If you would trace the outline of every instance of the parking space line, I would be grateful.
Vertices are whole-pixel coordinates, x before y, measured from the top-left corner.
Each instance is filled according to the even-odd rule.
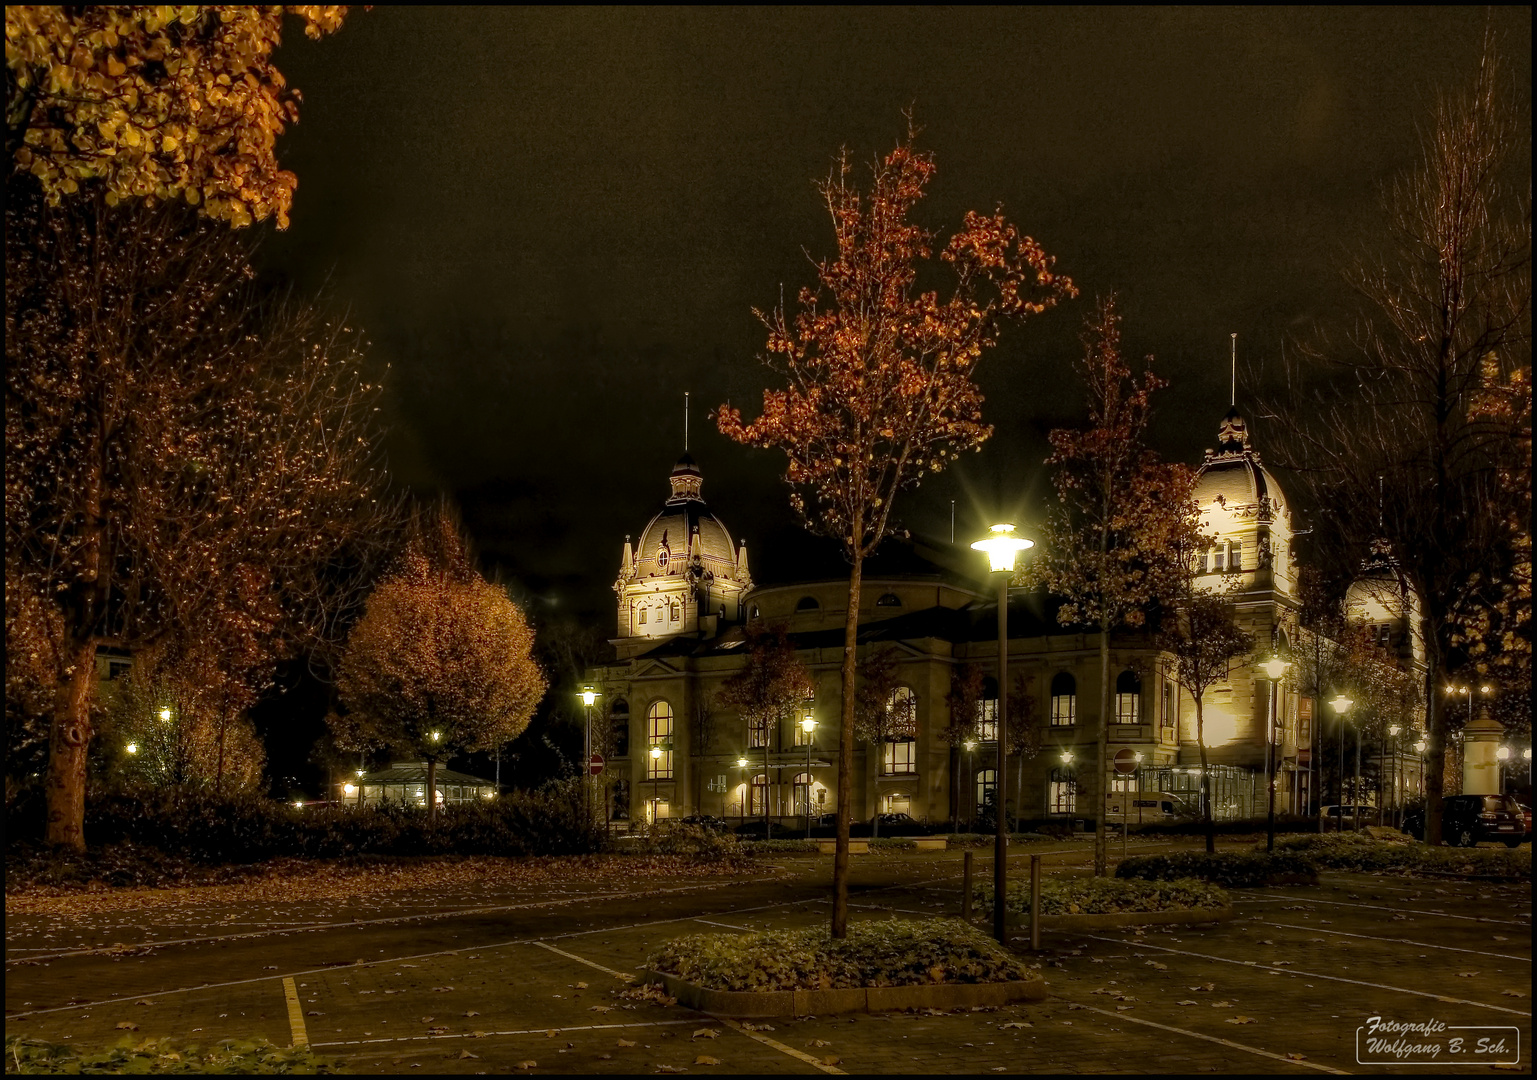
[[[1531,956],[1504,954],[1425,943],[1405,938],[1395,938],[1336,931],[1304,924],[1290,924],[1275,922],[1268,922],[1256,919],[1255,922],[1264,925],[1297,929],[1380,942],[1405,944],[1435,949],[1532,963]]]
[[[293,977],[284,977],[283,986],[292,1036],[292,1044],[294,1048],[307,1047],[309,1043],[301,1005],[298,998]]]
[[[1074,1002],[1079,1008],[1100,1014],[1120,1022],[1131,1022],[1217,1044],[1229,1048],[1280,1061],[1290,1065],[1338,1075],[1350,1075],[1345,1071],[1318,1063],[1297,1059],[1218,1037],[1155,1022],[1126,1014]]]
[[[1129,942],[1118,939],[1089,934],[1076,935],[1134,949],[1149,949],[1172,954],[1236,965],[1255,970],[1266,970],[1278,973],[1319,979],[1375,988],[1428,998],[1443,1002],[1467,1005],[1530,1018],[1531,1013],[1505,1007],[1423,991],[1301,970],[1293,967],[1277,967],[1250,961],[1235,960],[1224,957],[1181,950],[1140,942]]]
[[[1530,921],[1497,919],[1486,917],[1460,915],[1444,912],[1416,910],[1380,905],[1365,904],[1326,900],[1307,897],[1290,896],[1283,898],[1269,898],[1241,895],[1237,898],[1242,902],[1256,903],[1292,901],[1312,904],[1322,904],[1427,916],[1498,925],[1531,926]]]
[[[353,1046],[419,1041],[432,1041],[458,1039],[478,1039],[490,1037],[504,1037],[528,1035],[548,1036],[552,1033],[563,1034],[609,1030],[671,1026],[697,1025],[700,1021],[696,1018],[684,1020],[574,1026],[570,1027],[451,1033],[397,1037],[380,1037],[361,1039],[318,1042],[311,1044],[311,1048]]]
[[[746,1028],[739,1021],[729,1018],[717,1018],[723,1023],[744,1035],[769,1047],[812,1066],[822,1072],[835,1075],[846,1075],[844,1071],[822,1061],[809,1054],[779,1042],[760,1033]]]
[[[618,971],[550,945],[543,941],[535,940],[527,943],[542,948],[566,958],[594,969],[625,982],[633,981],[634,975]]]
[[[735,931],[741,933],[750,932],[746,928],[718,922],[708,919],[696,917],[692,921],[723,928]]]

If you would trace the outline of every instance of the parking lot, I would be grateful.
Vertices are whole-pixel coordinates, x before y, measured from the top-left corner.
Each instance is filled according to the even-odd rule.
[[[1325,873],[1322,884],[1235,892],[1239,917],[1228,924],[1047,936],[1037,963],[1053,994],[1042,1003],[967,1012],[814,1017],[759,1025],[712,1018],[650,998],[630,982],[659,943],[680,934],[807,926],[826,920],[830,858],[784,855],[733,876],[576,877],[523,884],[452,881],[313,899],[269,889],[165,890],[7,904],[6,1034],[88,1045],[163,1035],[188,1043],[257,1035],[283,1046],[302,1040],[359,1072],[691,1072],[695,1073],[820,1072],[1424,1072],[1424,1065],[1370,1065],[1357,1062],[1357,1030],[1373,1020],[1488,1029],[1509,1045],[1464,1068],[1488,1069],[1500,1055],[1530,1069],[1531,885]],[[953,914],[959,909],[961,852],[873,854],[855,859],[853,906],[856,918]],[[1049,873],[1087,873],[1088,845],[1081,841],[1035,846],[1011,857],[1011,872],[1024,874],[1030,850],[1045,850]],[[1133,841],[1131,853],[1194,845]],[[978,875],[990,874],[990,858],[978,855]]]

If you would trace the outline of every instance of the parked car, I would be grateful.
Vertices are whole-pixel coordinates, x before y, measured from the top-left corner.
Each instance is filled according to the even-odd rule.
[[[1532,838],[1532,808],[1521,803],[1520,807],[1524,820],[1524,840],[1529,842]]]
[[[1482,842],[1499,842],[1514,848],[1530,835],[1530,817],[1513,797],[1506,795],[1454,795],[1443,798],[1442,827],[1443,842],[1452,846],[1472,847]],[[1406,809],[1402,830],[1420,840],[1425,837],[1425,814],[1423,804]]]
[[[678,820],[683,824],[698,826],[706,830],[716,832],[726,832],[730,827],[728,822],[721,818],[708,815],[696,814],[684,817]]]
[[[1376,808],[1363,805],[1328,805],[1320,808],[1320,816],[1323,820],[1323,831],[1337,831],[1343,828],[1358,828],[1368,823],[1375,824]]]
[[[878,814],[879,828],[875,829],[876,819],[850,822],[850,836],[856,838],[868,838],[875,834],[881,837],[901,837],[930,835],[930,828],[905,813]],[[836,836],[837,814],[827,813],[814,818],[812,825],[812,837],[825,839]]]
[[[804,826],[798,829],[775,821],[765,823],[761,818],[738,826],[733,831],[736,836],[746,839],[764,839],[766,834],[768,839],[779,839],[804,837]]]
[[[886,813],[878,815],[872,829],[873,835],[884,837],[904,837],[929,835],[929,830],[927,826],[905,813]]]

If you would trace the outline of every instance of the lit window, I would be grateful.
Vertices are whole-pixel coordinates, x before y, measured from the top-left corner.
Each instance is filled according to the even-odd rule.
[[[911,738],[917,736],[916,699],[912,690],[904,686],[899,686],[892,691],[887,703],[889,727],[888,731],[894,735]]]
[[[1117,677],[1116,692],[1116,723],[1135,724],[1140,723],[1140,704],[1141,686],[1139,677],[1132,670],[1125,670]]]
[[[1174,687],[1172,683],[1166,681],[1163,686],[1162,724],[1166,727],[1174,727],[1176,720],[1174,703],[1175,699]]]
[[[1219,545],[1212,550],[1211,569],[1212,572],[1222,572],[1225,568],[1225,552],[1224,545]]]
[[[1066,672],[1060,672],[1052,680],[1051,689],[1050,722],[1052,726],[1073,726],[1076,721],[1076,683],[1074,677]]]
[[[976,808],[978,813],[984,813],[990,810],[993,802],[996,797],[996,769],[982,769],[977,771],[975,790]]]
[[[761,816],[768,812],[769,803],[768,799],[769,795],[768,780],[766,774],[758,774],[752,778],[749,795],[749,803],[748,814],[754,816]]]
[[[911,739],[891,739],[886,741],[885,752],[885,773],[889,775],[912,774],[916,772],[915,751],[916,742]]]
[[[1243,566],[1242,551],[1242,541],[1231,541],[1228,546],[1228,567],[1230,571],[1241,571]]]
[[[895,593],[886,593],[877,599],[876,604],[877,607],[890,607],[899,608],[903,605],[900,599]]]
[[[658,552],[656,559],[659,569],[666,570],[669,562],[670,554],[666,547],[662,547]]]
[[[651,706],[648,713],[647,779],[671,779],[673,774],[672,743],[673,729],[673,711],[669,703],[659,700]],[[650,747],[660,747],[661,753],[655,756],[650,753]]]
[[[1052,769],[1050,774],[1049,809],[1051,813],[1062,814],[1071,814],[1076,812],[1077,786],[1075,777],[1071,769],[1057,767]]]
[[[998,708],[998,702],[995,686],[990,697],[986,697],[978,703],[977,712],[976,737],[981,741],[996,741],[998,736],[997,720]],[[989,693],[985,687],[984,694]]]
[[[638,613],[638,625],[645,625],[647,621],[647,612],[645,608],[641,607]]]

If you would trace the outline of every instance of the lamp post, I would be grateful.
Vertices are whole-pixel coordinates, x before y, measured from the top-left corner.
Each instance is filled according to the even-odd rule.
[[[585,712],[584,754],[583,769],[584,816],[585,827],[591,827],[592,821],[592,707],[600,694],[588,686],[579,693]]]
[[[1389,818],[1390,822],[1396,820],[1399,800],[1398,743],[1398,736],[1402,729],[1400,725],[1394,724],[1389,726],[1388,732],[1391,740],[1391,746],[1389,764],[1390,785],[1393,812]],[[1379,805],[1379,825],[1383,823]]]
[[[1335,709],[1338,718],[1339,736],[1339,749],[1337,763],[1340,779],[1340,819],[1338,830],[1343,831],[1344,811],[1343,787],[1344,771],[1344,729],[1345,715],[1354,701],[1341,693],[1328,703]],[[1355,788],[1357,802],[1359,797],[1359,729],[1357,735],[1357,762]],[[1355,824],[1355,812],[1353,808],[1352,814],[1353,828]]]
[[[1420,759],[1419,779],[1420,797],[1423,798],[1425,794],[1425,762],[1424,755],[1428,744],[1425,739],[1421,739],[1416,742],[1415,747]]]
[[[976,739],[966,739],[963,745],[968,757],[964,766],[961,799],[968,800],[965,804],[967,808],[966,822],[969,829],[974,818],[975,808],[975,795],[966,795],[965,792],[970,790],[974,784],[975,769],[973,755],[978,745]],[[967,779],[972,781],[969,785]]]
[[[357,791],[358,797],[357,804],[360,809],[363,805],[364,795],[364,787],[362,783],[362,779],[365,774],[365,770],[360,768],[354,772],[358,778]]]
[[[1532,772],[1532,748],[1529,746],[1523,750],[1523,756],[1527,763],[1528,767],[1528,801],[1531,802]]]
[[[1135,789],[1134,802],[1138,803],[1138,825],[1142,824],[1142,809],[1140,796],[1142,792],[1140,772],[1143,755],[1139,750],[1133,754],[1135,765],[1134,783]],[[1123,844],[1123,858],[1126,852]]]
[[[739,828],[745,826],[745,817],[750,787],[747,781],[746,772],[749,762],[745,756],[741,756],[735,761],[741,773],[743,784],[743,794],[739,806]]]
[[[1266,761],[1268,806],[1267,817],[1267,851],[1274,851],[1275,825],[1275,792],[1276,786],[1275,749],[1279,731],[1277,720],[1278,688],[1279,681],[1291,665],[1276,653],[1261,666],[1270,682],[1270,706],[1267,727],[1267,748]]]
[[[994,881],[994,937],[1002,944],[1006,942],[1005,911],[1007,867],[1006,860],[1007,832],[1006,814],[1007,674],[1007,608],[1009,583],[1014,571],[1019,552],[1033,546],[1033,542],[1012,536],[1015,529],[1013,523],[991,525],[989,537],[972,543],[973,548],[987,554],[998,592],[998,648],[997,773],[995,787],[995,808],[996,814]]]
[[[806,752],[807,758],[806,762],[805,807],[807,823],[807,839],[811,839],[812,827],[812,811],[811,754],[813,742],[813,734],[817,725],[816,721],[809,711],[800,722],[801,729],[805,737]]]
[[[660,782],[659,767],[659,761],[663,752],[660,745],[651,745],[649,752],[652,762],[651,770],[654,787],[652,809],[650,824],[654,827],[658,821],[659,787]]]
[[[1501,745],[1496,752],[1496,758],[1499,763],[1498,767],[1499,771],[1499,794],[1504,795],[1505,780],[1504,776],[1505,772],[1505,762],[1510,758],[1511,754],[1509,747]]]

